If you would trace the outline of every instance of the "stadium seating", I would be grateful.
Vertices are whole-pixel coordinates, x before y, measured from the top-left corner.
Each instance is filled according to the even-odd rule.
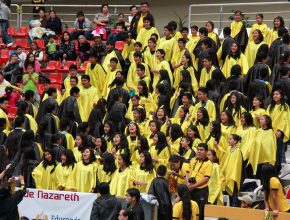
[[[44,85],[42,84],[37,84],[37,93],[40,95],[42,95],[44,91]]]
[[[9,36],[16,38],[24,38],[28,36],[29,34],[29,27],[19,27],[17,31],[14,27],[9,27],[7,31]]]
[[[50,62],[49,60],[47,67],[40,70],[43,72],[57,72],[60,68],[61,70],[61,63],[62,62],[58,61],[51,60]]]
[[[46,49],[45,42],[45,41],[41,39],[36,39],[38,40],[34,40],[37,44],[39,48],[42,48],[40,49],[44,50]]]
[[[15,117],[18,109],[18,108],[19,107],[11,107],[7,109],[8,115],[9,122],[10,121],[14,120]]]
[[[59,71],[60,72],[68,72],[69,71],[69,67],[72,63],[73,64],[77,65],[77,62],[75,61],[67,61],[61,70],[60,68]]]
[[[50,73],[49,77],[48,77],[52,84],[60,84],[61,86],[62,82],[62,74],[60,73]]]
[[[86,66],[88,65],[89,61],[85,61],[81,67],[79,68],[78,72],[81,73],[85,73]]]
[[[12,50],[5,49],[1,49],[1,53],[0,51],[2,61],[5,63],[9,60],[9,55],[11,51]]]
[[[120,51],[122,51],[124,49],[125,43],[124,41],[116,41],[115,46],[115,48],[119,50]]]
[[[17,38],[16,38],[14,42],[14,45],[12,47],[13,49],[17,48],[15,47],[19,45],[26,49],[30,49],[29,45],[28,44],[28,40],[27,39]]]

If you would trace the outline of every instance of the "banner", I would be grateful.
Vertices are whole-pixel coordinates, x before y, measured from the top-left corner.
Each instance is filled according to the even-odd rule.
[[[90,215],[93,203],[97,197],[96,194],[88,193],[71,192],[63,191],[40,190],[34,189],[27,189],[27,192],[22,202],[18,205],[19,209],[19,213],[22,220],[86,220],[90,219]]]

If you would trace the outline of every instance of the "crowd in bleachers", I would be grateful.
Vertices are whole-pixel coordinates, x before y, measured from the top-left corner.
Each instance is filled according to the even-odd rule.
[[[0,80],[0,177],[4,183],[12,176],[19,176],[26,187],[41,189],[101,193],[100,201],[106,203],[106,196],[126,196],[129,209],[120,210],[119,219],[145,219],[140,202],[140,193],[154,194],[159,202],[158,219],[204,219],[204,204],[224,205],[223,197],[228,194],[231,206],[248,208],[253,202],[247,197],[238,197],[243,188],[245,178],[262,180],[265,202],[257,207],[273,211],[275,217],[280,212],[290,212],[290,206],[286,199],[285,191],[278,176],[282,166],[286,161],[285,154],[290,136],[290,57],[290,37],[283,18],[278,15],[273,21],[273,27],[269,27],[264,23],[262,14],[257,14],[255,23],[248,34],[240,11],[235,11],[230,27],[224,27],[222,41],[214,30],[215,23],[209,21],[202,27],[192,26],[190,30],[185,27],[179,27],[174,20],[164,26],[162,35],[155,27],[155,21],[147,2],[142,2],[140,8],[132,5],[128,19],[120,12],[116,23],[106,4],[91,22],[82,11],[78,11],[73,27],[64,28],[55,11],[51,9],[47,19],[44,9],[39,10],[38,23],[17,29],[1,25],[2,33]],[[116,219],[119,211],[118,206],[100,210],[100,203],[96,202],[93,207],[91,220],[100,214],[105,219]],[[33,29],[44,31],[36,35]]]

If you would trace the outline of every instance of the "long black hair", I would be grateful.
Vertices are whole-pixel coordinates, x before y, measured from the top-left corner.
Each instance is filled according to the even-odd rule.
[[[160,154],[163,149],[169,146],[167,146],[167,141],[166,137],[164,133],[160,131],[159,131],[154,135],[157,135],[158,139],[158,143],[156,144],[157,154]]]
[[[229,59],[231,57],[236,60],[240,58],[241,53],[241,49],[240,45],[236,42],[235,42],[231,45],[236,44],[237,46],[237,50],[235,54],[234,55],[231,49],[230,52],[228,56],[229,56]]]
[[[96,136],[95,139],[100,139],[102,144],[101,149],[100,147],[101,153],[105,153],[107,150],[107,142],[104,137],[100,136]]]
[[[202,107],[201,106],[198,110],[199,112],[200,110],[203,116],[201,120],[197,119],[196,124],[199,125],[199,124],[203,125],[204,129],[207,125],[208,127],[208,125],[210,121],[208,112],[206,108]]]
[[[66,156],[66,160],[67,159],[65,163],[63,164],[62,165],[62,166],[66,166],[67,167],[72,166],[72,168],[74,168],[76,161],[73,153],[72,150],[68,149],[64,149],[61,153],[61,155],[62,155]]]
[[[274,25],[275,20],[279,20],[280,22],[280,27],[278,29],[281,27],[285,27],[285,22],[283,18],[284,17],[278,16],[274,18],[273,23]],[[277,29],[275,26],[275,24],[273,28],[274,30],[278,30]]]
[[[36,56],[31,52],[30,51],[27,55],[26,59],[24,63],[24,66],[27,70],[28,65],[32,65],[34,69],[35,72],[35,66]],[[34,57],[34,61],[32,63],[29,59],[31,55],[32,56]]]
[[[113,154],[109,153],[105,153],[103,157],[103,169],[106,173],[108,175],[109,173],[109,175],[113,174],[116,170],[117,168],[115,162],[115,158]]]
[[[190,192],[187,186],[183,184],[180,184],[177,188],[177,193],[180,198],[181,203],[182,201],[183,213],[183,220],[191,220],[192,214],[192,208],[191,201]]]
[[[240,118],[241,112],[242,102],[242,98],[240,94],[237,92],[231,92],[230,97],[229,95],[227,102],[226,100],[227,105],[224,106],[224,110],[228,110],[233,116],[238,115]],[[231,99],[232,96],[235,96],[236,97],[236,101],[235,106],[232,104]],[[233,114],[234,109],[235,111]]]
[[[154,168],[154,167],[151,155],[148,151],[143,151],[139,154],[143,154],[145,159],[144,165],[143,167],[141,163],[140,165],[140,169],[143,170],[148,171],[146,172],[152,173]]]
[[[53,166],[55,167],[49,172],[52,174],[54,172],[57,165],[55,158],[55,156],[52,150],[53,149],[46,148],[48,149],[45,149],[43,156],[43,164],[42,164],[45,170],[47,167],[48,166],[54,165]],[[53,160],[49,161],[45,158],[45,154],[47,151],[50,155],[51,153],[52,159]]]
[[[113,136],[119,135],[120,137],[120,144],[116,145],[113,142],[115,149],[116,147],[116,151],[118,150],[122,150],[122,149],[124,150],[126,154],[130,155],[129,145],[128,142],[127,138],[124,133],[118,132]]]
[[[190,125],[187,130],[188,132],[188,129],[192,130],[194,133],[195,138],[200,139],[201,139],[198,129],[196,125]]]
[[[89,164],[94,163],[92,162],[96,161],[96,156],[95,158],[94,150],[93,149],[89,147],[85,147],[82,152],[82,154],[85,150],[89,150],[90,152]],[[85,165],[85,163],[84,158],[83,160],[82,160]]]
[[[244,116],[245,121],[248,126],[250,127],[254,127],[253,120],[253,119],[252,115],[248,112],[244,112],[240,115],[243,116]]]
[[[227,127],[232,126],[236,126],[235,123],[235,122],[231,113],[229,110],[225,110],[221,112],[221,114],[224,113],[226,114],[228,118],[228,122]]]
[[[148,98],[149,94],[149,89],[146,82],[143,80],[141,80],[137,83],[143,87],[143,89],[141,93],[139,91],[139,96],[142,97]]]
[[[138,141],[140,141],[141,150],[140,148],[139,153],[143,151],[148,151],[149,149],[149,145],[146,137],[142,136],[141,135],[138,139]]]
[[[282,111],[286,110],[285,111],[288,109],[288,106],[286,102],[285,95],[282,89],[278,88],[277,88],[272,91],[270,108],[270,112],[272,112],[276,104],[274,100],[273,99],[274,92],[279,92],[281,96],[281,100],[280,101],[281,105],[279,110]]]
[[[172,124],[168,127],[167,132],[167,136],[170,136],[172,141],[174,141],[183,136],[183,132],[180,125],[176,124]]]
[[[108,126],[109,124],[110,129],[109,133],[106,135],[109,137],[107,141],[108,141],[108,142],[113,140],[114,135],[116,131],[116,129],[113,122],[109,120],[106,120],[104,123],[104,127],[106,123]]]
[[[220,122],[216,120],[216,121],[211,122],[211,124],[212,128],[209,136],[206,141],[207,144],[208,142],[212,136],[218,144],[222,135],[221,126]]]

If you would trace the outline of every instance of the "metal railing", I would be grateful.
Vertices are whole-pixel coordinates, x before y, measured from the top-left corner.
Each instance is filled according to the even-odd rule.
[[[266,15],[264,20],[267,24],[267,22],[272,22],[274,18],[278,15],[283,16],[285,23],[287,22],[290,28],[289,20],[290,22],[290,2],[285,1],[283,2],[276,2],[263,2],[241,3],[233,3],[211,4],[190,4],[188,12],[188,25],[189,29],[194,24],[200,26],[204,26],[207,21],[209,21],[207,17],[211,17],[219,30],[221,31],[225,25],[229,25],[232,21],[227,17],[226,19],[225,16],[229,16],[233,15],[233,10],[238,10],[243,11],[246,16],[251,16],[253,17],[247,20],[249,22],[255,22],[253,16],[259,13]],[[268,7],[271,6],[271,9],[268,8],[263,11],[263,7]],[[206,9],[203,14],[202,9]],[[280,9],[276,7],[284,7]],[[211,10],[213,12],[207,12]],[[268,16],[272,14],[272,17]]]
[[[15,23],[18,28],[19,26],[20,10],[20,8],[18,4],[11,4],[11,8],[10,6],[11,12],[11,19],[8,21]]]
[[[80,9],[84,11],[86,17],[91,18],[90,20],[93,20],[93,16],[98,13],[100,13],[100,11],[101,5],[73,5],[51,4],[43,4],[39,5],[35,4],[21,4],[20,7],[21,12],[20,16],[19,21],[20,26],[22,26],[23,22],[29,23],[28,22],[35,14],[32,13],[32,7],[37,7],[35,6],[43,7],[50,10],[55,10],[57,14],[58,17],[62,19],[63,24],[69,23],[73,23],[75,19],[72,19],[72,16],[76,16],[76,12],[80,10]],[[121,12],[125,14],[126,15],[128,15],[130,5],[109,5],[110,9],[110,14],[114,16],[116,16]],[[64,9],[66,9],[69,8],[75,9],[75,13],[70,12],[64,12],[63,8]],[[92,11],[93,9],[97,9],[92,13],[86,13],[86,11]]]

